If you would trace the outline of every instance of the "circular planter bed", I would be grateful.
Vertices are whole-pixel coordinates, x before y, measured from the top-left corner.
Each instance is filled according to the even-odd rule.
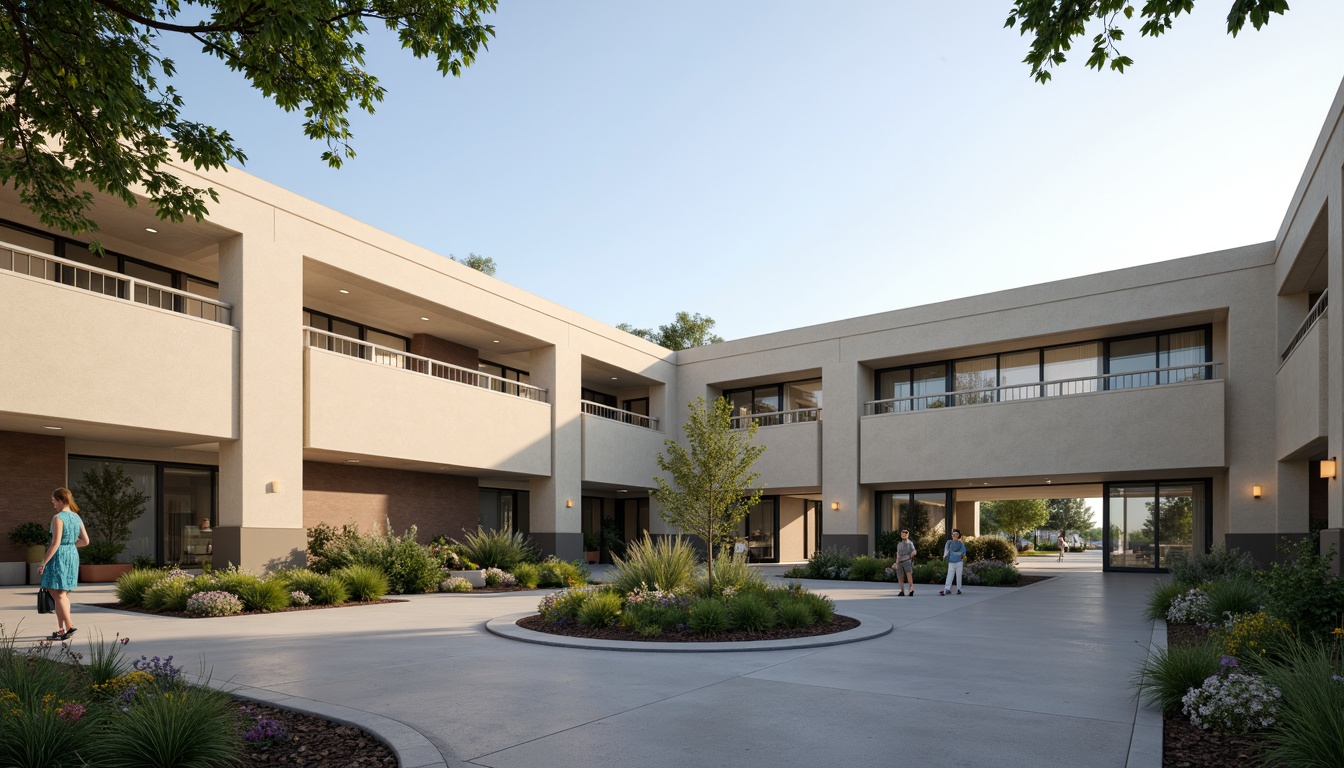
[[[265,768],[271,766],[286,766],[291,767],[348,766],[352,768],[395,768],[398,764],[395,756],[388,747],[365,730],[321,718],[250,701],[238,701],[240,720],[245,722],[264,717],[279,722],[288,736],[264,746],[245,745],[241,768]]]
[[[778,627],[760,632],[732,631],[717,635],[698,634],[688,631],[667,631],[655,636],[644,636],[635,631],[616,626],[598,629],[575,623],[562,625],[545,622],[538,614],[516,621],[518,626],[531,631],[568,637],[588,639],[666,643],[742,642],[747,641],[778,640],[822,636],[847,631],[858,627],[860,622],[855,619],[837,614],[831,623],[797,628]]]
[[[287,612],[332,609],[383,604],[407,602],[404,600],[383,598],[379,600],[358,602],[354,601],[346,602],[339,605],[318,605],[292,606],[274,611],[245,611],[234,616],[258,615]],[[192,616],[184,612],[156,611],[137,606],[127,606],[120,603],[94,603],[90,605],[97,607],[176,618],[229,618],[227,617],[200,617]]]

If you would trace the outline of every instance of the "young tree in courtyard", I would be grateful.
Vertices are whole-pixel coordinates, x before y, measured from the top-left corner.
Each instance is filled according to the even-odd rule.
[[[1052,531],[1075,531],[1080,532],[1084,531],[1093,525],[1093,514],[1091,508],[1087,507],[1084,500],[1080,498],[1070,499],[1050,499],[1046,501],[1049,513],[1046,527]]]
[[[685,446],[672,440],[665,440],[665,450],[657,458],[658,468],[672,479],[670,484],[662,475],[654,478],[656,486],[650,495],[661,506],[660,515],[668,523],[701,539],[706,544],[710,586],[712,590],[715,547],[733,537],[737,526],[762,495],[762,488],[754,487],[759,475],[750,469],[765,449],[752,443],[756,428],[754,423],[746,429],[734,430],[731,426],[732,407],[728,400],[719,397],[709,406],[698,396],[689,406],[689,416],[684,426]]]
[[[1040,499],[1011,499],[982,503],[982,509],[989,507],[992,518],[996,526],[1001,530],[1012,534],[1015,546],[1019,535],[1023,531],[1037,529],[1045,523],[1050,515],[1045,501]]]
[[[454,261],[481,272],[489,276],[495,276],[497,267],[495,260],[490,257],[481,256],[474,253],[469,253],[466,257],[460,258],[450,254],[449,258]]]

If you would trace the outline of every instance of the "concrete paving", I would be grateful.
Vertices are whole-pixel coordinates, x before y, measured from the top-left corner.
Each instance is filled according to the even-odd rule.
[[[943,597],[924,584],[915,598],[896,598],[893,585],[816,581],[805,585],[835,598],[840,612],[868,613],[894,625],[894,632],[863,642],[822,648],[734,653],[605,652],[522,643],[489,634],[483,624],[494,618],[531,609],[545,592],[409,596],[406,603],[228,618],[187,620],[115,611],[89,605],[113,600],[109,586],[84,586],[76,592],[77,647],[98,633],[131,637],[128,654],[168,656],[242,693],[369,727],[397,747],[404,768],[434,765],[559,768],[600,764],[677,768],[693,765],[724,766],[918,765],[1160,766],[1160,717],[1138,705],[1129,679],[1163,629],[1140,617],[1152,575],[1102,574],[1081,556],[1073,563],[1024,561],[1024,568],[1058,577],[1018,589],[967,587],[963,595]],[[0,624],[26,642],[50,633],[55,619],[34,613],[32,588],[0,587]]]

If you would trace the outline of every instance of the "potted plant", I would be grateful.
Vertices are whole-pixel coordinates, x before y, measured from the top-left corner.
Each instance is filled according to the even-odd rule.
[[[27,579],[29,583],[35,583],[36,577],[36,565],[41,562],[49,539],[49,532],[41,523],[30,521],[26,521],[15,526],[9,533],[8,537],[10,542],[15,545],[26,549]]]
[[[106,463],[100,467],[87,470],[73,490],[80,508],[80,512],[91,542],[80,550],[80,582],[110,582],[131,569],[130,563],[116,563],[117,559],[125,549],[131,536],[133,523],[140,517],[150,497],[135,488],[132,480],[119,466]]]
[[[595,564],[599,563],[601,539],[597,533],[593,532],[583,532],[583,540],[587,564]]]

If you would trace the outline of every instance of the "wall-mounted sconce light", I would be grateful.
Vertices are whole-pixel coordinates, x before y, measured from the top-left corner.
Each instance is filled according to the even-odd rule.
[[[1334,458],[1320,461],[1320,477],[1324,479],[1332,479],[1337,477],[1337,460]]]
[[[270,481],[266,487],[266,492],[270,494],[278,494],[280,491],[280,481]]]
[[[840,507],[839,501],[832,501],[830,508],[834,511],[838,511]]]
[[[1262,486],[1257,484],[1252,486],[1252,492],[1253,498],[1258,499],[1262,498]]]
[[[566,499],[566,500],[565,504],[566,508],[572,508],[573,506],[573,500],[571,499]]]

